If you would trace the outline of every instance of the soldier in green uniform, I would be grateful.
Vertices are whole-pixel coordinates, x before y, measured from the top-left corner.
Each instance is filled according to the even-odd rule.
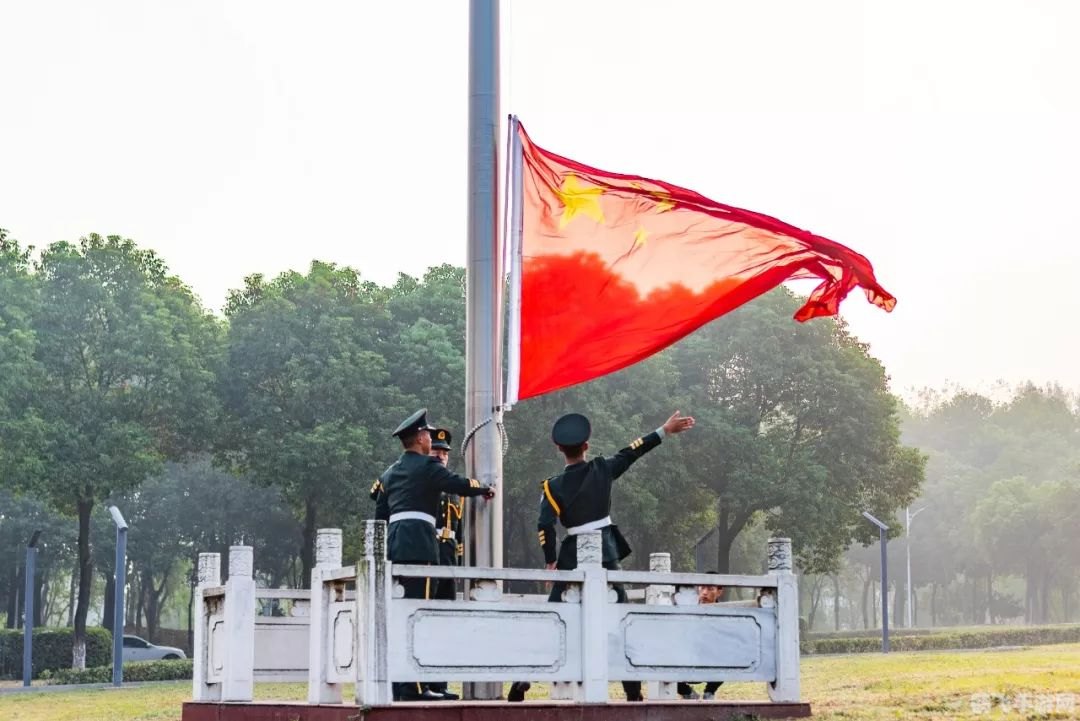
[[[436,535],[439,551],[438,566],[460,566],[463,553],[461,530],[464,500],[459,496],[445,493],[441,495],[439,511],[436,521]],[[452,435],[448,429],[438,428],[431,432],[432,438],[431,455],[448,467],[452,439]],[[453,579],[443,578],[438,580],[433,598],[443,600],[456,600],[456,584]],[[457,700],[459,695],[449,692],[447,682],[438,682],[427,685],[431,691],[442,694],[446,700]]]
[[[619,568],[619,562],[631,553],[631,548],[610,518],[612,484],[638,459],[661,443],[665,436],[680,433],[694,426],[694,418],[681,416],[677,410],[664,424],[655,431],[635,440],[612,456],[585,460],[592,426],[584,415],[573,413],[558,418],[553,428],[552,438],[567,463],[561,472],[543,481],[538,526],[538,534],[547,569],[574,570],[577,566],[577,534],[600,529],[602,537],[602,561],[605,568],[615,570]],[[640,682],[622,682],[629,701],[642,701]],[[508,701],[522,701],[530,683],[518,682],[511,686]],[[556,555],[556,519],[566,528],[567,533]],[[548,601],[560,601],[566,584],[554,583]],[[620,602],[626,602],[626,593],[621,584],[613,584]]]
[[[496,492],[493,487],[481,485],[479,481],[452,473],[437,459],[430,455],[432,442],[430,432],[435,429],[427,424],[426,409],[421,409],[400,424],[392,435],[401,441],[404,451],[397,461],[386,470],[379,479],[379,502],[384,503],[389,525],[387,544],[389,561],[400,564],[432,565],[438,563],[439,555],[436,537],[436,519],[442,494],[449,493],[468,497],[481,496],[492,498]],[[414,683],[394,683],[395,700],[442,700],[444,696]],[[406,598],[431,598],[433,589],[430,578],[402,578]]]
[[[463,510],[463,498],[452,494],[443,494],[440,501],[439,513],[436,519],[436,534],[439,550],[439,566],[460,566],[463,553],[463,539],[461,535]],[[432,448],[431,455],[438,459],[444,466],[448,466],[452,435],[448,429],[437,428],[432,433]],[[435,599],[456,600],[456,585],[453,579],[440,579],[434,595]]]

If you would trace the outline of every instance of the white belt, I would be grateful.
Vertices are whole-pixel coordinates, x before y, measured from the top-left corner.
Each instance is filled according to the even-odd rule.
[[[612,525],[612,521],[610,516],[578,526],[567,529],[567,533],[573,536],[590,531],[599,530]]]
[[[441,528],[436,530],[436,537],[440,540],[456,540],[456,532],[453,530],[446,527]]]
[[[425,521],[435,527],[435,520],[434,516],[423,512],[413,511],[406,511],[392,514],[389,519],[389,524],[405,520],[418,520]]]

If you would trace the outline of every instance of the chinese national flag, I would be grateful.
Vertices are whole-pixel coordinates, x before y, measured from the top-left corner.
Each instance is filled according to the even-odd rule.
[[[817,278],[821,281],[794,317],[800,321],[837,314],[840,302],[858,285],[871,303],[890,311],[896,299],[878,284],[869,260],[843,245],[759,213],[729,206],[669,183],[602,171],[560,156],[536,146],[518,124],[522,150],[521,197],[520,348],[519,376],[510,380],[510,403],[613,373],[655,353],[707,323],[790,279]]]

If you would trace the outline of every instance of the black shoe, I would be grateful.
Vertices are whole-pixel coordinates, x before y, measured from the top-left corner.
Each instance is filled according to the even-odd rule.
[[[507,702],[523,702],[525,698],[525,694],[529,691],[532,685],[528,682],[516,682],[512,684],[507,697]]]
[[[456,701],[461,699],[459,695],[444,689],[437,692],[443,697],[443,700],[452,701]]]
[[[421,692],[411,691],[413,692],[403,692],[397,700],[404,702],[432,702],[445,700],[445,697],[441,694],[426,689]]]
[[[645,700],[642,694],[642,686],[640,682],[623,682],[623,688],[628,702],[641,702]]]

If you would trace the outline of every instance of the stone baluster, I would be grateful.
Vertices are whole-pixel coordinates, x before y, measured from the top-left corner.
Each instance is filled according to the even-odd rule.
[[[197,576],[193,613],[193,701],[215,701],[221,699],[221,685],[216,682],[210,682],[211,644],[209,620],[219,601],[213,600],[209,603],[204,599],[203,590],[208,588],[221,586],[221,559],[219,553],[200,553],[198,557]]]
[[[251,701],[253,697],[254,671],[254,638],[256,603],[255,584],[253,573],[253,549],[249,546],[231,546],[229,550],[229,573],[225,588],[224,631],[224,664],[221,697],[222,701]]]
[[[607,619],[609,599],[608,594],[607,572],[602,565],[601,531],[590,531],[577,536],[577,547],[578,569],[584,571],[585,577],[582,592],[582,657],[583,681],[579,700],[588,703],[606,703],[608,699],[608,640]]]
[[[327,682],[334,655],[334,631],[329,611],[334,595],[334,589],[323,581],[324,571],[340,569],[342,561],[342,529],[330,528],[316,531],[315,564],[311,574],[311,591],[309,611],[310,622],[309,631],[308,703],[342,703],[342,684]]]
[[[359,661],[357,666],[356,701],[358,706],[385,706],[391,704],[392,696],[388,668],[389,664],[387,630],[391,579],[386,547],[387,525],[385,521],[369,521],[365,522],[362,557],[357,569],[357,583],[355,625],[357,637],[355,647]]]
[[[770,699],[775,702],[798,702],[800,697],[799,654],[798,597],[797,580],[793,570],[792,541],[786,538],[773,538],[768,540],[768,573],[775,577],[777,584],[775,601],[776,613],[776,680],[766,685]]]
[[[646,587],[646,604],[654,606],[673,606],[674,602],[675,587],[667,584],[653,584]],[[650,700],[671,700],[677,698],[677,683],[667,682],[649,681],[647,685],[647,695]],[[670,573],[672,569],[670,553],[652,553],[649,559],[649,570],[653,573]]]

